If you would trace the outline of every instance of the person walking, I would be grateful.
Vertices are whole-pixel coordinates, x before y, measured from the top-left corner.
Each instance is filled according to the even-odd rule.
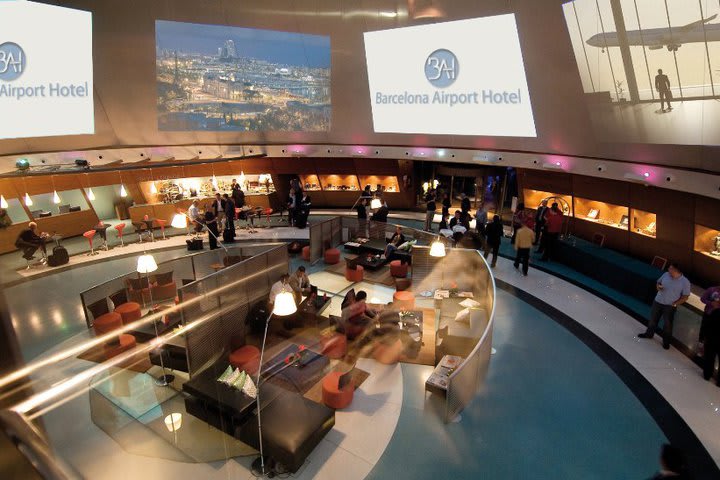
[[[638,338],[652,339],[659,320],[663,318],[663,349],[669,349],[673,326],[674,318],[678,306],[686,302],[689,297],[691,290],[691,286],[689,281],[682,273],[679,267],[675,264],[671,263],[667,271],[657,281],[656,288],[658,292],[653,302],[647,328],[645,332],[638,334]]]
[[[512,218],[512,226],[513,230],[511,240],[511,244],[514,245],[517,231],[525,222],[527,217],[527,213],[525,211],[525,207],[524,203],[520,202],[517,206]]]
[[[426,214],[424,228],[425,231],[432,231],[432,225],[436,209],[436,199],[434,191],[429,191],[426,195],[425,199],[426,203]]]
[[[493,268],[496,266],[499,249],[503,233],[503,227],[500,215],[495,215],[492,222],[489,223],[486,229],[486,243],[484,255],[486,260],[492,251],[492,256],[491,267]]]
[[[704,321],[705,324],[704,335],[703,374],[704,378],[709,381],[714,373],[716,357],[720,357],[720,308],[715,308]],[[718,378],[715,383],[720,387],[720,378]]]
[[[711,313],[716,310],[720,310],[720,285],[706,289],[703,293],[700,299],[705,306],[701,323],[698,340],[700,344],[698,355],[703,357],[703,353],[706,334],[707,322]]]
[[[672,107],[670,101],[672,98],[672,94],[670,86],[670,82],[667,76],[663,73],[662,69],[658,69],[658,74],[655,78],[655,86],[660,98],[662,112],[671,111]],[[667,111],[664,107],[665,103],[667,103]]]
[[[557,252],[557,244],[562,228],[564,215],[555,201],[546,215],[545,230],[542,237],[543,239],[543,244],[541,244],[540,248],[543,252],[542,261],[548,261],[554,258]]]
[[[524,276],[528,275],[530,251],[535,240],[535,234],[531,228],[529,222],[527,222],[520,227],[517,232],[514,246],[516,250],[516,257],[514,263],[514,268],[518,269],[521,262],[522,264],[522,271]]]

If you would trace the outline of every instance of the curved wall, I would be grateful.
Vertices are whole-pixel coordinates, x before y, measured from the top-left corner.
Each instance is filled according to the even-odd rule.
[[[73,0],[56,3],[93,12],[96,133],[92,135],[22,139],[0,141],[0,155],[101,148],[204,144],[252,144],[263,145],[287,143],[354,144],[431,146],[552,153],[607,158],[720,172],[712,158],[720,149],[713,146],[698,146],[600,143],[596,140],[584,100],[582,87],[560,0],[475,1],[471,0],[434,0],[446,13],[443,21],[515,12],[538,134],[537,138],[479,137],[441,135],[373,134],[362,32],[426,23],[411,19],[408,13],[408,2],[384,0],[350,2],[305,0],[287,1],[182,0],[160,2]],[[221,24],[331,36],[332,62],[332,125],[330,131],[321,133],[279,132],[161,132],[157,128],[155,65],[155,23],[157,19],[209,24]]]

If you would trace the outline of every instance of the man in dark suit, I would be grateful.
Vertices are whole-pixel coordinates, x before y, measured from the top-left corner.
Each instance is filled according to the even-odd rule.
[[[670,101],[672,98],[672,93],[670,87],[670,83],[668,77],[663,73],[662,69],[658,69],[658,74],[655,78],[655,86],[660,98],[661,104],[661,108],[662,112],[665,112],[664,104],[667,103],[667,111],[673,110]]]
[[[546,221],[546,217],[548,209],[548,199],[543,199],[541,203],[536,212],[535,219],[535,240],[534,245],[540,244],[540,238],[542,234]]]
[[[235,204],[233,200],[229,198],[228,194],[224,194],[223,198],[224,206],[224,210],[226,221],[226,226],[225,228],[234,232],[235,228],[234,226],[235,212]]]
[[[23,258],[29,261],[33,259],[33,254],[39,249],[41,249],[43,258],[42,259],[43,264],[47,261],[46,246],[45,246],[47,234],[43,233],[38,236],[37,229],[37,224],[34,222],[30,222],[27,229],[23,230],[18,236],[15,245],[18,248],[23,250]]]

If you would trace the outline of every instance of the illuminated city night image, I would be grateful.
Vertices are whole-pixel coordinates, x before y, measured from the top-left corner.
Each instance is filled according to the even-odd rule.
[[[330,37],[236,27],[156,21],[156,58],[158,129],[165,131],[329,131],[331,125],[330,68]]]

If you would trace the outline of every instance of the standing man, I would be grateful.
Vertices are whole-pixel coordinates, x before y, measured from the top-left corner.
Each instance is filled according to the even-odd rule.
[[[424,229],[426,231],[432,231],[432,225],[435,213],[436,207],[435,194],[432,190],[427,193],[425,198],[426,202],[426,215]]]
[[[645,332],[639,334],[638,337],[649,339],[653,338],[655,329],[661,316],[664,322],[663,329],[663,349],[669,349],[672,332],[674,317],[678,306],[686,302],[691,292],[691,287],[690,283],[682,273],[678,266],[671,263],[667,270],[658,280],[656,286],[658,292],[653,303],[647,328]]]
[[[546,226],[543,235],[543,243],[540,248],[544,251],[541,260],[546,261],[550,260],[556,255],[557,245],[562,228],[564,213],[559,209],[558,205],[555,201],[546,215]]]
[[[486,225],[488,221],[488,217],[486,205],[482,203],[476,212],[476,231],[484,245],[485,239],[485,235]]]
[[[699,343],[704,344],[706,340],[706,335],[707,323],[710,316],[715,310],[720,310],[720,285],[706,289],[703,293],[700,300],[705,305],[699,335]],[[702,357],[702,352],[698,354]]]
[[[235,229],[234,225],[235,213],[235,204],[233,200],[227,195],[229,194],[224,194],[224,211],[226,219],[226,224],[225,229],[229,230],[234,233],[232,233],[233,237],[235,236]]]
[[[494,215],[493,221],[488,224],[486,230],[486,240],[484,256],[487,260],[491,251],[492,253],[491,267],[494,268],[496,264],[500,245],[503,234],[503,226],[501,218],[499,215]]]
[[[534,245],[537,245],[540,241],[541,236],[543,232],[543,229],[546,223],[546,217],[548,209],[548,203],[547,199],[542,199],[541,204],[536,211],[535,220],[535,240]]]
[[[231,189],[231,196],[236,208],[242,208],[245,203],[245,195],[241,188],[240,184],[237,183],[235,179],[233,179]]]
[[[670,101],[672,98],[672,93],[670,87],[670,83],[668,77],[663,73],[662,69],[658,69],[658,74],[655,78],[655,87],[659,94],[661,104],[661,108],[662,112],[666,112],[664,106],[667,102],[667,111],[673,110]]]
[[[222,221],[222,215],[224,214],[225,206],[224,201],[220,193],[215,193],[215,199],[213,203],[213,212],[215,216],[218,226],[219,227]]]
[[[517,232],[514,246],[517,252],[514,264],[515,269],[519,268],[520,263],[522,263],[524,276],[528,276],[530,250],[535,240],[535,234],[529,226],[527,222],[520,227]]]

